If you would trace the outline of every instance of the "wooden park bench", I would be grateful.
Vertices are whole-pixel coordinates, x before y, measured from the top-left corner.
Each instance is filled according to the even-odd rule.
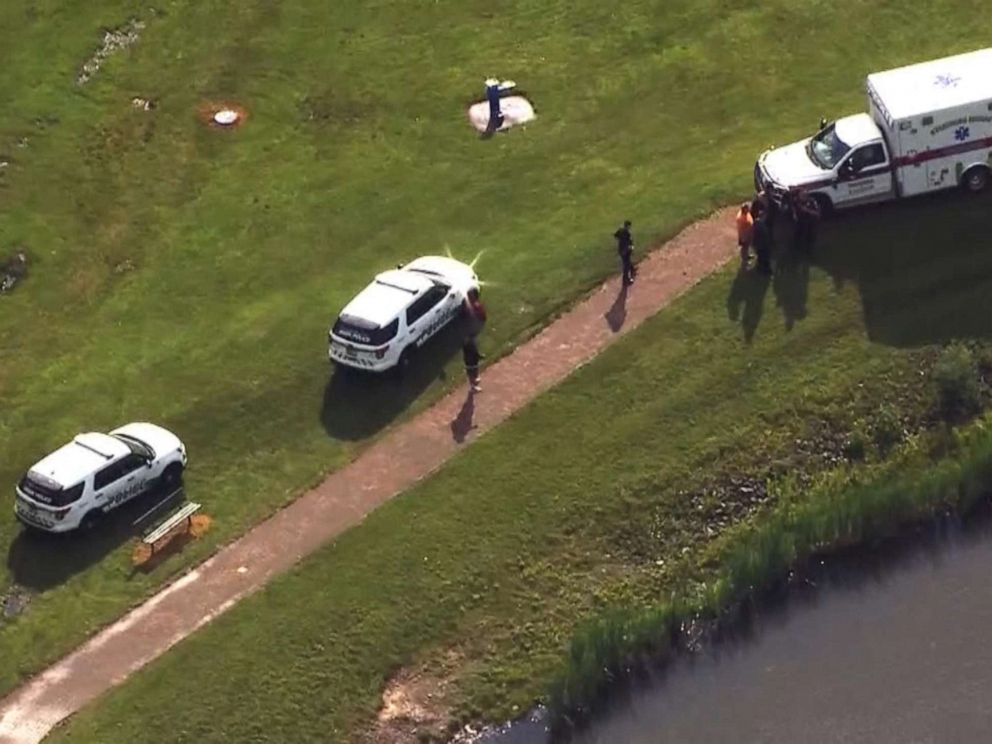
[[[201,507],[200,503],[188,502],[143,536],[142,543],[148,545],[153,555],[158,546],[170,539],[182,529],[188,532],[191,528],[193,516]]]

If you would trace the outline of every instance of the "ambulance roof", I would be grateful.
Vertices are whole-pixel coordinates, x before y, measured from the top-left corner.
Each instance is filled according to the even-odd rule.
[[[942,111],[977,102],[992,101],[992,48],[977,51],[868,75],[867,82],[868,90],[882,106],[893,121]]]

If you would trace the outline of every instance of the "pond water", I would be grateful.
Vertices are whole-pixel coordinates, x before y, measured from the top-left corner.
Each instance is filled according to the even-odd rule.
[[[697,654],[678,659],[662,672],[616,696],[609,707],[571,740],[580,744],[677,742],[698,743],[935,744],[992,741],[992,563],[992,523],[985,516],[964,529],[944,525],[876,553],[831,562],[815,574],[812,584],[763,609],[740,638],[716,642]],[[485,744],[543,744],[549,739],[540,719],[519,722],[480,739]]]

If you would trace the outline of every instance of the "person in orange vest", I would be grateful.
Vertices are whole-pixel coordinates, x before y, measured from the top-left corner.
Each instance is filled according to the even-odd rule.
[[[748,265],[754,225],[754,221],[749,204],[743,203],[739,209],[736,216],[736,223],[742,268]]]

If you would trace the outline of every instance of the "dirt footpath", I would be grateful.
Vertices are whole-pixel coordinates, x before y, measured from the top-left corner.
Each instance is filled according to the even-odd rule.
[[[0,702],[0,744],[35,744],[58,723],[75,712],[291,566],[360,521],[373,510],[441,466],[450,456],[593,358],[613,340],[636,327],[737,254],[732,209],[726,209],[690,227],[641,262],[636,284],[624,293],[616,276],[532,339],[483,372],[483,390],[468,407],[464,385],[410,421],[389,431],[359,458],[182,577]]]

